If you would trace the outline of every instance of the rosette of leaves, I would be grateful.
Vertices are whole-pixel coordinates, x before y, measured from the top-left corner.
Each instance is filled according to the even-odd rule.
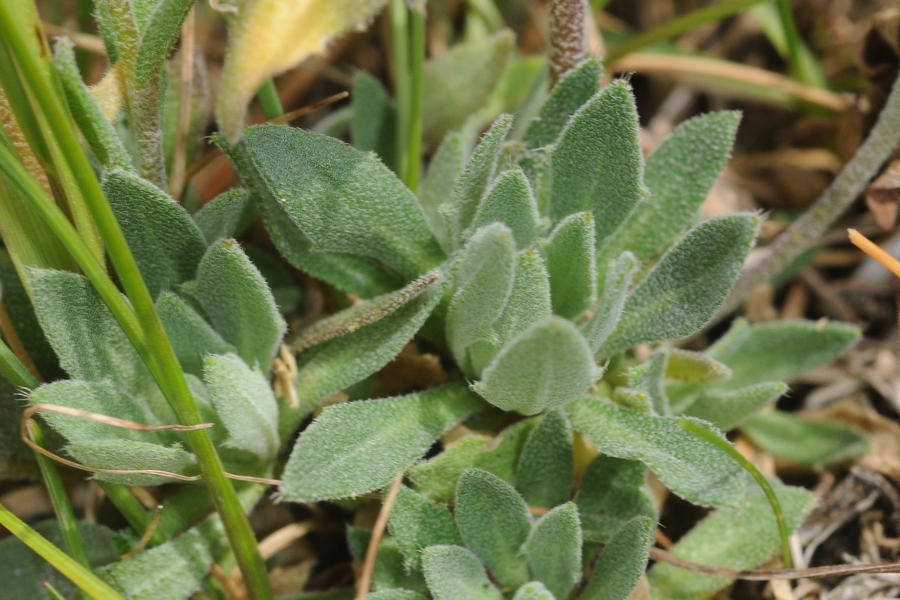
[[[451,503],[461,473],[470,468],[482,469],[520,490],[525,506],[553,509],[572,497],[572,431],[633,471],[627,488],[639,488],[648,467],[669,489],[693,503],[725,509],[747,503],[744,475],[728,456],[680,427],[686,418],[719,435],[745,422],[787,390],[782,381],[836,357],[859,336],[856,328],[835,324],[792,323],[752,327],[739,323],[724,340],[703,354],[680,350],[669,343],[698,332],[723,304],[754,241],[760,218],[752,213],[698,219],[699,206],[728,159],[739,119],[735,113],[707,114],[684,123],[645,160],[640,150],[637,116],[628,83],[619,80],[600,90],[600,65],[588,61],[568,75],[544,100],[536,117],[514,126],[512,117],[502,115],[478,141],[469,126],[447,136],[432,159],[418,195],[407,189],[373,151],[364,152],[330,137],[281,126],[250,127],[239,145],[223,144],[249,190],[278,249],[293,265],[363,301],[300,332],[291,345],[300,353],[296,386],[300,408],[282,411],[282,435],[287,435],[329,396],[369,377],[392,359],[418,331],[455,363],[458,381],[432,391],[396,398],[355,401],[325,408],[301,435],[285,468],[281,492],[289,501],[344,499],[384,487],[400,471],[430,500]],[[449,534],[449,526],[427,559],[486,583],[485,564],[499,582],[493,555]],[[420,461],[443,432],[475,411],[488,418],[466,421],[476,431],[425,462]],[[504,585],[521,586],[536,578],[553,595],[571,589],[538,575],[539,565],[519,569]],[[407,568],[424,569],[425,587],[414,588],[438,598],[462,597],[429,575],[429,567],[408,556]],[[379,132],[378,112],[358,99],[353,110],[376,120],[354,119],[354,127]],[[583,513],[578,527],[568,526],[560,544],[583,545]],[[613,513],[622,498],[598,493],[593,509]],[[761,561],[778,548],[776,541],[739,559]],[[631,350],[640,343],[654,348],[647,359],[638,362]],[[504,551],[520,558],[528,554],[526,538]],[[634,550],[631,566],[642,572],[647,554]],[[790,522],[796,527],[808,503],[798,501]],[[628,597],[629,587],[586,598]],[[398,580],[381,587],[415,589]],[[501,432],[486,423],[505,423],[517,421]],[[590,543],[612,543],[606,531]],[[578,512],[559,509],[575,523]],[[372,139],[354,128],[354,139]]]
[[[281,443],[278,434],[278,408],[268,378],[286,327],[264,278],[235,241],[203,234],[213,229],[212,210],[198,214],[196,223],[183,208],[153,185],[127,171],[112,168],[104,178],[104,190],[134,254],[205,422],[213,424],[211,432],[229,471],[251,475],[268,474]],[[108,308],[85,277],[71,272],[42,269],[29,272],[35,314],[45,335],[69,378],[38,387],[29,396],[30,403],[54,405],[152,426],[177,424],[177,419],[151,375]],[[43,412],[40,416],[62,437],[66,454],[93,469],[134,471],[130,474],[97,473],[100,479],[131,485],[147,485],[168,482],[169,478],[139,473],[146,470],[163,471],[188,477],[198,474],[197,462],[177,431],[136,431],[72,415]]]

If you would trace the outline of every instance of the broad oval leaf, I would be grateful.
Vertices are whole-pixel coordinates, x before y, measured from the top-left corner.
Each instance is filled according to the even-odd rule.
[[[171,292],[163,292],[157,300],[157,311],[161,322],[184,371],[198,377],[202,377],[204,357],[209,354],[225,354],[236,351],[234,346],[224,341],[220,335],[182,298]]]
[[[491,440],[487,436],[473,436],[464,437],[444,446],[444,450],[436,456],[414,465],[408,470],[407,475],[419,491],[435,501],[453,503],[458,480],[464,471],[474,466],[484,455],[485,449]]]
[[[596,381],[600,374],[586,341],[572,323],[554,315],[537,323],[509,342],[483,372],[481,380],[474,383],[471,387],[489,402],[503,410],[514,410],[526,415],[533,415],[544,410],[563,407],[587,391]]]
[[[469,469],[459,478],[456,491],[456,518],[462,540],[486,565],[500,584],[504,586],[518,587],[529,580],[529,570],[520,548],[527,540],[532,527],[529,509],[524,500],[513,487],[498,477],[480,469]]]
[[[422,565],[428,587],[435,600],[502,600],[501,594],[491,583],[480,561],[472,552],[460,546],[438,545],[424,549],[422,556]]]
[[[638,343],[679,339],[694,333],[707,323],[724,302],[754,242],[760,219],[757,215],[736,214],[709,219],[694,227],[669,250],[637,286],[626,302],[618,326],[600,350],[600,354],[611,355]]]
[[[285,126],[266,125],[248,128],[242,144],[259,175],[295,225],[310,241],[312,251],[344,253],[378,260],[408,279],[414,278],[441,264],[445,255],[428,229],[424,215],[414,195],[371,153],[362,152],[334,138]]]
[[[529,506],[551,508],[564,503],[567,499],[573,483],[574,459],[571,430],[567,420],[559,411],[550,411],[529,435],[523,447],[516,471],[515,485]]]
[[[530,148],[539,148],[555,143],[572,116],[584,104],[597,93],[600,83],[600,78],[603,68],[597,60],[587,60],[567,74],[554,88],[541,107],[539,115],[530,123],[523,137],[523,142]]]
[[[421,551],[428,546],[439,545],[462,545],[462,540],[448,508],[444,505],[434,503],[418,493],[404,486],[400,490],[389,518],[388,525],[391,534],[396,541],[403,555],[405,564],[408,568],[421,570]]]
[[[549,215],[555,224],[575,212],[593,212],[596,238],[600,243],[621,224],[632,209],[646,194],[642,182],[643,161],[638,138],[638,120],[630,85],[623,81],[616,81],[593,97],[571,118],[551,153],[552,182]]]
[[[690,502],[701,505],[736,506],[742,502],[744,494],[744,481],[742,469],[733,459],[719,449],[682,429],[680,422],[683,418],[657,417],[620,407],[594,397],[585,397],[569,405],[567,412],[574,429],[586,434],[605,454],[618,458],[641,461],[654,471],[667,487]],[[691,420],[718,435],[723,435],[703,421]]]
[[[571,502],[555,508],[543,516],[536,522],[530,535],[523,548],[534,577],[543,583],[557,598],[567,598],[572,588],[582,578],[582,534],[577,507]]]
[[[189,476],[197,475],[199,471],[195,457],[179,446],[168,447],[154,443],[121,439],[114,440],[78,441],[69,443],[66,447],[67,452],[80,463],[90,467],[115,470],[152,470],[169,472]],[[127,486],[147,486],[171,483],[172,478],[145,474],[113,474],[101,473],[96,476],[100,480]]]
[[[813,421],[805,420],[790,413],[776,410],[755,415],[741,425],[741,432],[760,448],[777,456],[793,462],[811,465],[816,468],[822,468],[835,464],[845,463],[862,455],[871,450],[872,444],[864,434],[838,421]]]
[[[236,237],[241,230],[256,213],[249,192],[244,189],[239,188],[230,190],[219,195],[207,203],[193,215],[193,220],[202,233],[207,243],[211,245],[221,240]]]
[[[528,248],[534,239],[539,217],[535,200],[529,183],[520,169],[514,168],[501,173],[496,179],[481,201],[469,230],[471,232],[495,222],[502,222],[510,228],[517,248],[521,249]]]
[[[574,320],[594,303],[596,291],[596,280],[595,245],[593,215],[589,213],[576,213],[565,218],[556,228],[547,241],[540,246],[546,259],[550,280],[553,313]]]
[[[437,437],[466,416],[480,407],[481,403],[461,382],[421,393],[381,400],[361,401],[328,407],[300,436],[284,469],[281,493],[290,501],[310,501],[350,497],[384,487],[399,471],[404,470],[424,455]]]
[[[706,420],[724,431],[728,431],[739,425],[749,417],[787,392],[789,386],[780,382],[767,382],[731,391],[721,390],[714,388],[704,389],[696,399],[682,411],[684,415]]]
[[[594,568],[590,582],[579,597],[579,600],[629,600],[646,568],[655,527],[654,521],[644,517],[636,517],[624,525],[605,546]]]
[[[607,544],[623,526],[636,517],[646,517],[654,521],[658,518],[652,494],[645,483],[646,477],[646,467],[638,461],[625,460],[601,454],[592,461],[584,475],[575,502],[579,510],[585,540]]]

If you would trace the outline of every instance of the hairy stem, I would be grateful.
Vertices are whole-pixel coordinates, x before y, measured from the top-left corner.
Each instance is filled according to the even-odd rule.
[[[900,76],[894,83],[886,104],[868,137],[851,160],[817,201],[772,244],[763,258],[743,272],[717,317],[719,319],[739,306],[748,295],[759,285],[772,279],[802,254],[812,248],[854,201],[900,142]]]
[[[389,11],[391,30],[393,70],[394,74],[394,93],[396,100],[397,117],[396,122],[396,146],[398,161],[398,176],[404,183],[408,184],[410,165],[410,154],[409,145],[411,124],[410,119],[412,103],[412,79],[410,74],[408,11],[405,0],[391,0]]]
[[[586,55],[584,30],[586,5],[584,0],[552,0],[550,6],[550,87],[553,88],[562,79],[565,74],[583,61]]]

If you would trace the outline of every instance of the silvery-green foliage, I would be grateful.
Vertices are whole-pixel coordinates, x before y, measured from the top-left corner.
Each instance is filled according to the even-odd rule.
[[[732,375],[731,370],[725,365],[703,353],[675,348],[670,348],[666,371],[666,378],[677,381],[700,383],[715,383],[729,379]]]
[[[197,303],[211,324],[224,340],[236,347],[239,356],[249,365],[259,367],[265,374],[270,371],[272,362],[285,331],[286,327],[265,280],[234,240],[224,240],[211,246],[201,260],[194,280],[185,284],[184,288]]]
[[[249,193],[245,189],[237,188],[223,193],[207,203],[193,215],[193,220],[202,233],[207,244],[213,244],[222,239],[234,238],[255,214]]]
[[[518,463],[515,486],[529,505],[536,507],[552,508],[565,502],[568,498],[572,485],[574,466],[574,454],[572,444],[572,434],[567,420],[561,412],[555,410],[548,413],[532,431],[526,440]]]
[[[532,528],[531,516],[526,502],[512,486],[494,475],[479,469],[471,469],[464,472],[457,483],[456,498],[456,518],[460,534],[467,547],[478,556],[491,571],[498,582],[504,586],[517,587],[530,580],[529,570],[520,548],[527,540]]]
[[[404,557],[397,542],[393,537],[385,536],[379,544],[372,580],[372,586],[375,591],[385,591],[399,589],[413,591],[422,595],[427,595],[428,590],[423,573],[419,570],[410,569],[406,566]],[[371,536],[371,530],[347,526],[347,540],[350,552],[355,561],[363,562]]]
[[[646,468],[641,462],[620,459],[604,455],[600,455],[593,460],[584,474],[578,493],[574,501],[578,508],[585,540],[607,544],[623,526],[636,517],[645,517],[656,522],[657,513],[651,492],[645,483],[646,477]]]
[[[236,352],[236,348],[224,340],[218,332],[183,298],[172,292],[166,291],[159,295],[156,304],[157,312],[184,371],[197,377],[203,377],[203,358],[209,354],[226,354]]]
[[[584,338],[571,322],[556,316],[551,316],[535,324],[511,340],[498,354],[491,364],[483,371],[481,380],[474,383],[472,388],[492,404],[504,410],[514,410],[526,415],[532,415],[546,410],[563,407],[584,393],[600,376],[602,372],[594,363],[593,355]]]
[[[679,410],[682,414],[708,421],[724,431],[728,431],[739,425],[748,417],[779,398],[787,392],[789,386],[780,382],[767,382],[741,388],[734,391],[710,389],[702,391],[686,408]]]
[[[760,489],[754,485],[741,508],[721,508],[710,514],[681,539],[670,551],[676,556],[689,561],[738,569],[753,569],[776,553],[780,544],[777,525],[771,507]],[[663,600],[692,600],[708,597],[731,582],[729,578],[699,574],[661,563],[650,569],[649,578],[653,598]],[[804,489],[771,482],[783,511],[788,530],[795,529],[815,503],[814,496]]]
[[[597,239],[602,240],[616,230],[638,201],[647,194],[642,182],[643,163],[637,134],[638,122],[633,98],[628,83],[617,81],[599,92],[575,113],[551,151],[552,171],[552,188],[548,215],[556,222],[575,212],[590,211],[596,216],[594,222]]]
[[[572,71],[554,88],[541,107],[538,115],[528,126],[522,140],[528,148],[539,148],[555,143],[573,114],[599,90],[602,67],[596,60],[588,60]]]
[[[561,221],[553,232],[540,247],[545,258],[549,275],[553,313],[563,317],[575,320],[594,303],[596,292],[596,256],[593,217],[592,213],[584,212],[570,215]]]
[[[555,508],[537,520],[527,540],[522,547],[534,578],[542,582],[557,598],[567,598],[570,591],[582,577],[582,534],[577,507],[571,502]]]
[[[549,278],[544,261],[539,254],[531,250],[526,250],[517,254],[513,283],[502,311],[492,325],[493,335],[491,341],[494,346],[493,352],[485,353],[479,351],[479,360],[475,361],[477,366],[483,362],[489,364],[498,351],[517,336],[533,325],[551,316],[551,295]]]
[[[484,568],[476,555],[466,548],[452,545],[438,545],[424,549],[422,556],[422,563],[428,588],[435,600],[458,600],[464,598],[471,600],[502,600],[501,594],[490,581]]]
[[[579,596],[579,600],[627,600],[635,589],[646,567],[655,529],[653,520],[643,517],[635,517],[622,526],[604,547],[594,567],[590,582]]]
[[[350,497],[384,487],[398,471],[405,470],[422,457],[438,437],[457,422],[480,407],[480,400],[462,384],[449,384],[443,387],[417,394],[372,401],[353,402],[329,407],[302,433],[285,467],[281,492],[288,500],[302,501]]]
[[[468,231],[473,232],[484,226],[497,222],[505,224],[511,230],[517,249],[528,248],[534,239],[539,218],[536,202],[529,183],[521,169],[515,168],[502,172],[492,184],[491,188],[485,192]]]
[[[720,506],[738,506],[744,498],[744,484],[743,471],[735,461],[712,445],[685,431],[680,425],[681,418],[654,416],[618,406],[595,397],[585,397],[567,406],[567,414],[575,430],[585,433],[604,454],[618,458],[641,461],[654,471],[661,481],[675,493],[696,504]],[[693,420],[699,425],[719,435],[719,431],[703,421]]]
[[[371,593],[366,596],[368,600],[425,600],[424,596],[410,590],[398,589],[390,589]]]
[[[152,297],[156,298],[163,291],[192,278],[207,247],[203,235],[187,213],[173,200],[155,186],[133,173],[120,169],[112,169],[103,181],[104,193],[115,215]]]
[[[388,525],[391,534],[396,541],[403,555],[405,564],[410,568],[421,569],[420,553],[426,547],[436,545],[462,545],[462,541],[450,512],[446,506],[434,503],[415,491],[403,486],[400,490],[389,518]]]
[[[773,411],[755,414],[741,424],[741,433],[745,435],[758,447],[779,457],[798,463],[811,465],[816,468],[822,468],[834,464],[846,463],[870,451],[873,445],[864,434],[837,421],[827,422],[808,421],[786,412]]]
[[[665,380],[669,358],[669,354],[666,349],[655,351],[648,360],[629,369],[627,373],[628,387],[647,394],[650,398],[654,411],[657,415],[668,416],[672,414],[665,388]]]
[[[447,230],[447,236],[455,248],[459,246],[462,234],[471,224],[483,195],[494,176],[502,144],[511,128],[513,119],[510,115],[501,115],[494,123],[478,144],[455,184],[449,198],[438,209]]]
[[[408,470],[407,475],[421,493],[435,501],[446,502],[453,502],[458,479],[466,469],[480,465],[485,455],[485,448],[491,439],[484,436],[466,436],[444,447],[444,451],[431,459],[415,464]]]
[[[447,201],[453,191],[455,182],[460,175],[467,161],[470,144],[462,132],[455,132],[447,135],[432,158],[427,171],[421,183],[418,198],[431,231],[445,252],[451,252],[453,247],[449,238],[449,231],[438,208]]]
[[[638,270],[638,264],[631,252],[625,251],[615,260],[608,263],[601,299],[590,320],[582,327],[582,331],[586,338],[593,353],[597,354],[617,326],[622,314],[632,281]]]
[[[513,598],[513,600],[555,600],[554,596],[540,581],[532,581],[520,587]]]
[[[396,172],[396,148],[394,131],[396,127],[396,107],[381,83],[375,78],[363,71],[359,71],[354,78],[352,101],[352,116],[350,134],[353,146],[361,151],[374,151],[386,165]]]

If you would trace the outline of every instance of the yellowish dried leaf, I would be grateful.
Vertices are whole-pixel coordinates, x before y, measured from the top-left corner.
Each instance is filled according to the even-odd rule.
[[[237,4],[238,14],[229,22],[229,43],[224,63],[217,107],[217,119],[221,130],[229,141],[234,142],[240,139],[247,105],[262,83],[268,78],[290,69],[311,55],[323,52],[330,41],[352,29],[362,29],[381,9],[388,0],[243,0]]]
[[[106,119],[113,123],[116,120],[124,105],[124,100],[120,83],[119,74],[121,63],[116,63],[103,77],[99,82],[89,88],[90,94]]]

